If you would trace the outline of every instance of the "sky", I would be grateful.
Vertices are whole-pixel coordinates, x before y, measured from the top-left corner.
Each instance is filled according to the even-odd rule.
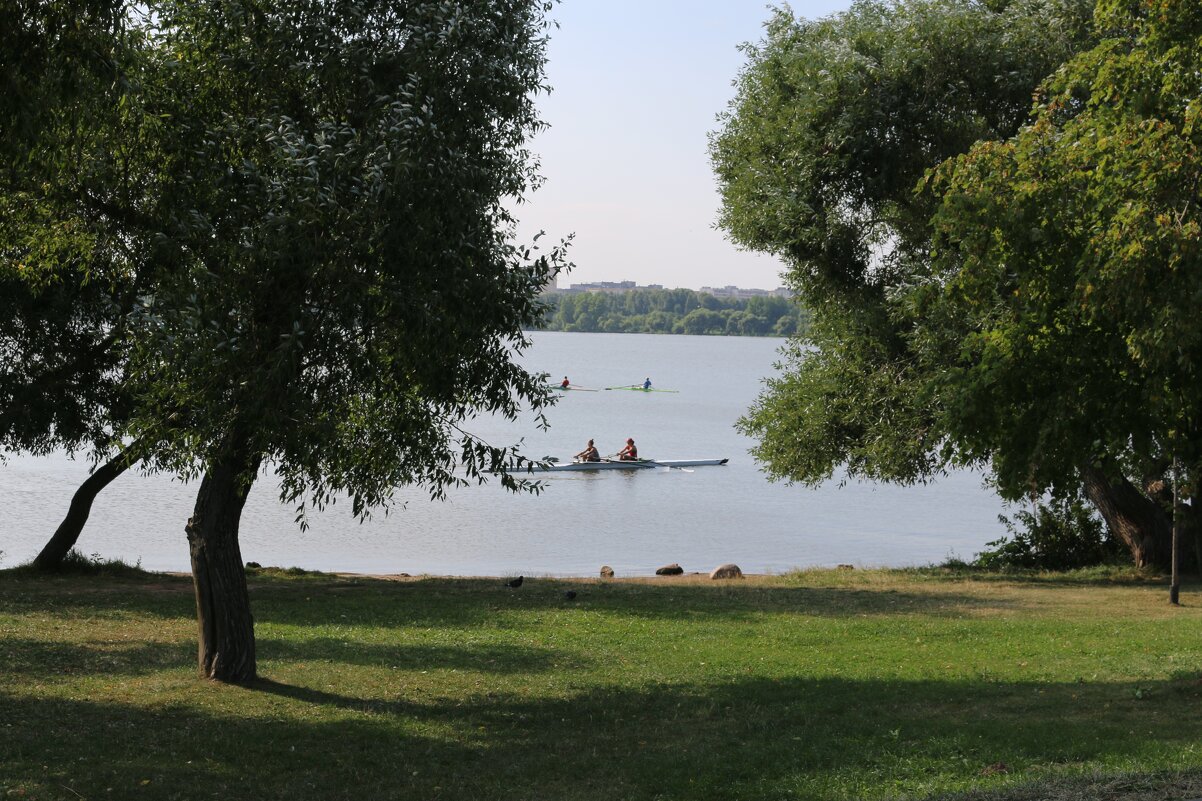
[[[555,91],[539,100],[542,117],[551,127],[532,142],[546,183],[516,210],[525,240],[541,230],[554,242],[574,232],[569,258],[577,267],[558,281],[562,288],[574,283],[627,280],[670,287],[735,286],[770,289],[781,285],[781,264],[771,257],[739,250],[714,228],[720,203],[707,152],[707,134],[718,127],[717,116],[735,95],[732,84],[745,60],[737,45],[760,40],[771,11],[763,0],[564,0],[551,12],[560,27],[551,31],[546,78]],[[847,8],[850,0],[796,0],[791,5],[798,17],[819,18]]]

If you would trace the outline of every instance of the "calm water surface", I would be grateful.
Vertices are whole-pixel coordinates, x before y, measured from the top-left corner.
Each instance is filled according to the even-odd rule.
[[[499,444],[524,438],[528,455],[569,457],[593,437],[603,454],[614,453],[630,435],[643,456],[656,459],[729,457],[728,466],[678,470],[551,474],[540,497],[515,496],[493,485],[454,491],[446,502],[431,502],[423,491],[401,490],[405,506],[360,524],[343,503],[313,517],[308,531],[297,530],[292,507],[279,503],[277,486],[266,476],[253,489],[242,520],[243,558],[261,563],[323,570],[479,575],[595,575],[602,564],[612,565],[620,575],[650,575],[658,565],[678,561],[687,571],[706,571],[723,562],[737,562],[746,572],[781,572],[791,568],[843,564],[900,566],[938,562],[952,553],[967,558],[1004,532],[996,520],[1003,504],[971,473],[955,473],[928,487],[906,487],[832,481],[816,490],[770,484],[747,453],[751,443],[732,427],[758,394],[783,342],[778,339],[550,333],[538,333],[526,360],[531,368],[590,388],[639,383],[649,375],[657,387],[679,389],[679,394],[613,391],[569,392],[549,414],[551,430],[487,419],[475,421],[474,430]],[[79,549],[164,570],[189,569],[184,527],[197,489],[166,476],[124,475],[98,497]],[[17,457],[0,466],[0,547],[4,567],[32,559],[65,512],[71,495],[87,474],[88,464],[59,455],[42,458]]]

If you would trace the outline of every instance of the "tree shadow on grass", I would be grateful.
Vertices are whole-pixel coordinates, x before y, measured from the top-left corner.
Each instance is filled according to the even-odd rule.
[[[194,617],[195,608],[190,577],[164,574],[145,574],[148,578],[134,581],[102,575],[69,575],[28,573],[15,576],[7,575],[0,579],[0,610],[10,613],[47,612],[64,619],[110,617],[126,614],[150,615],[162,619]]]
[[[51,677],[59,679],[72,676],[93,675],[140,676],[183,666],[195,659],[196,647],[194,643],[145,642],[141,643],[75,642],[9,637],[4,637],[0,642],[0,675],[30,677]]]
[[[751,585],[641,584],[560,581],[552,579],[528,579],[520,590],[508,590],[489,580],[433,579],[415,582],[370,584],[332,594],[283,592],[278,589],[256,596],[256,617],[261,620],[299,625],[320,625],[337,619],[348,624],[388,626],[463,626],[487,622],[502,626],[509,612],[588,610],[641,618],[675,620],[710,615],[728,620],[746,619],[765,613],[785,613],[829,617],[917,614],[957,618],[975,610],[1006,609],[1017,605],[1010,599],[993,597],[985,598],[957,592],[935,593],[864,587],[804,587]],[[562,595],[569,589],[577,594],[570,603]]]
[[[536,674],[554,670],[581,670],[589,661],[575,653],[543,648],[498,645],[442,646],[419,643],[411,644],[366,643],[356,639],[342,640],[319,638],[293,641],[259,637],[256,642],[259,659],[298,663],[323,662],[401,670],[461,670],[493,675],[508,674]],[[82,676],[134,677],[151,675],[165,670],[194,669],[196,644],[191,640],[180,642],[67,642],[5,636],[0,642],[0,676],[19,679],[52,679],[59,682]]]
[[[766,613],[782,613],[829,617],[911,615],[958,617],[976,611],[1015,607],[1013,599],[980,597],[958,592],[925,592],[867,587],[806,587],[753,584],[656,584],[562,581],[530,578],[520,590],[511,590],[490,579],[435,579],[401,582],[374,580],[327,582],[260,581],[251,586],[252,610],[257,621],[302,626],[337,624],[388,627],[452,627],[488,624],[501,627],[522,625],[508,613],[583,609],[639,618],[673,620],[712,616],[736,622]],[[13,613],[44,612],[75,619],[133,613],[186,621],[195,615],[190,578],[169,576],[154,586],[109,585],[89,578],[81,591],[78,583],[12,587],[0,585],[0,608]],[[569,588],[578,594],[570,603],[562,595]]]
[[[1097,769],[1152,771],[1197,762],[1202,718],[1179,714],[1183,705],[1197,706],[1198,681],[1056,684],[791,678],[779,681],[759,678],[589,689],[565,696],[493,693],[448,698],[365,693],[264,680],[248,688],[203,685],[169,708],[44,697],[34,693],[0,693],[0,712],[7,725],[0,740],[0,787],[30,787],[37,798],[75,798],[67,786],[91,798],[98,788],[114,787],[107,796],[171,799],[205,796],[272,799],[642,799],[931,798],[951,790],[984,789]],[[212,712],[216,701],[237,712]],[[1001,763],[1008,772],[985,771]]]
[[[323,637],[291,640],[257,637],[257,652],[262,659],[283,660],[296,662],[323,661],[362,666],[407,670],[421,669],[434,670],[444,669],[467,670],[491,674],[539,673],[551,670],[578,670],[587,667],[588,661],[577,653],[539,647],[473,643],[461,646],[444,646],[425,644],[364,643],[359,637],[352,636],[345,640]]]
[[[246,685],[247,689],[292,700],[303,704],[336,708],[342,710],[400,717],[418,715],[422,711],[420,705],[407,700],[396,698],[389,699],[356,697],[300,685],[289,684],[261,677]]]

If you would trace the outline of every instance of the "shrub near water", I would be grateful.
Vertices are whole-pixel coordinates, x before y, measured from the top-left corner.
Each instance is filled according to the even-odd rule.
[[[1123,561],[1127,549],[1107,532],[1103,524],[1079,498],[1066,498],[1037,503],[1032,510],[1020,509],[1012,519],[999,514],[999,520],[1011,535],[988,543],[988,549],[977,555],[975,566],[993,570],[1013,568],[1049,570],[1070,570]]]

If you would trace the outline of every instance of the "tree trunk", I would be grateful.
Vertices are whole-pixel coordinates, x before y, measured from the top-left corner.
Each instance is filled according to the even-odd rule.
[[[1170,568],[1171,546],[1171,526],[1169,518],[1161,507],[1141,493],[1130,481],[1120,475],[1117,479],[1111,479],[1102,469],[1089,465],[1080,469],[1085,494],[1102,515],[1111,533],[1121,539],[1128,546],[1137,567]]]
[[[199,634],[198,662],[202,677],[233,683],[246,683],[257,677],[253,620],[238,538],[240,517],[259,465],[259,456],[250,454],[246,439],[231,437],[221,456],[211,466],[201,482],[192,516],[186,526],[190,547]]]
[[[75,545],[89,517],[92,505],[97,495],[114,480],[139,460],[137,441],[94,471],[77,490],[73,497],[66,515],[48,542],[33,561],[34,568],[48,572],[60,569],[67,554]]]

